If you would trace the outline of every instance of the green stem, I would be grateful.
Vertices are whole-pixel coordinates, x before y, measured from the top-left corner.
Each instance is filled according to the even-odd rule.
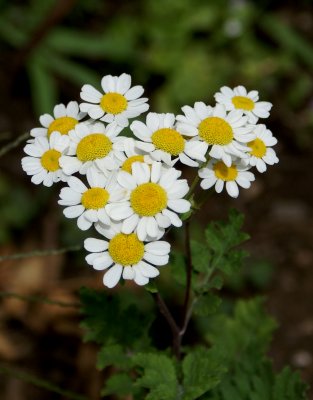
[[[7,255],[0,256],[0,262],[6,261],[9,260],[15,260],[33,257],[35,257],[52,256],[62,254],[68,252],[73,252],[81,250],[82,247],[78,245],[74,246],[72,246],[58,249],[40,250],[35,250],[30,252]]]
[[[21,371],[11,367],[0,364],[0,374],[4,374],[18,379],[36,386],[58,394],[72,400],[90,400],[86,397],[68,390],[65,390],[55,385],[50,382],[37,377],[26,372]]]
[[[192,273],[192,256],[191,252],[190,235],[190,220],[187,220],[185,226],[185,238],[186,260],[186,287],[184,303],[183,308],[183,314],[182,327],[186,326],[185,325],[187,316],[191,293]],[[180,335],[182,331],[182,329],[181,328]]]
[[[24,133],[15,139],[14,141],[10,142],[4,146],[0,149],[0,157],[4,156],[7,153],[13,149],[17,147],[23,142],[30,137],[29,133]]]
[[[10,292],[0,291],[0,298],[14,298],[19,300],[24,301],[35,303],[37,302],[42,303],[59,306],[62,307],[77,308],[81,307],[79,303],[74,303],[64,302],[56,300],[54,300],[41,296],[28,296],[19,294],[12,292]]]

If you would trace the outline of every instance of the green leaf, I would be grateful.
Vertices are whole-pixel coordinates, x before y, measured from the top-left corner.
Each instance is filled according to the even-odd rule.
[[[219,360],[212,351],[205,348],[198,348],[188,353],[189,354],[184,358],[182,367],[184,376],[183,381],[184,393],[183,400],[193,400],[198,398],[208,391],[214,388],[220,381],[222,376],[225,372],[225,368],[221,364]]]
[[[206,243],[201,243],[197,241],[193,240],[191,240],[191,247],[193,266],[196,271],[201,272],[207,273],[210,267],[210,253],[208,247]]]
[[[229,214],[229,218],[227,222],[221,221],[210,223],[205,232],[206,241],[211,253],[211,259],[210,264],[211,268],[216,268],[222,270],[225,274],[230,274],[238,270],[247,254],[244,250],[233,249],[237,246],[248,239],[249,235],[240,231],[243,224],[244,216],[235,210],[230,210]]]
[[[154,281],[150,281],[147,285],[144,286],[145,290],[146,290],[151,293],[157,293],[158,291],[158,289]]]
[[[31,88],[35,110],[38,115],[48,112],[51,112],[57,101],[57,91],[54,79],[46,63],[40,54],[37,53],[30,58],[27,64],[27,67],[30,79]]]
[[[236,362],[238,357],[247,352],[256,359],[262,357],[268,346],[271,339],[272,333],[276,326],[276,324],[272,318],[265,313],[262,306],[263,302],[262,297],[247,301],[239,301],[236,305],[233,317],[229,317],[222,314],[215,317],[211,325],[211,330],[207,336],[209,340],[212,344],[215,351],[222,355],[229,362]]]
[[[203,316],[208,316],[211,314],[215,313],[221,303],[221,299],[217,296],[210,292],[207,293],[200,296],[195,304],[194,311],[196,315]]]
[[[127,369],[131,367],[132,363],[130,357],[126,353],[122,346],[118,344],[112,344],[114,345],[102,346],[98,354],[97,361],[97,368],[101,370],[107,367],[112,365],[121,369]]]
[[[132,391],[134,390],[133,386],[133,382],[129,374],[127,374],[122,372],[120,373],[116,373],[107,380],[104,387],[101,391],[101,396],[113,395],[118,396],[124,396],[129,395],[134,392]]]
[[[306,400],[306,393],[309,386],[302,382],[299,373],[291,371],[289,367],[285,367],[279,374],[276,378],[273,391],[273,400]]]
[[[309,42],[294,29],[290,27],[285,23],[281,21],[277,18],[268,14],[266,17],[262,18],[260,22],[264,30],[278,42],[282,47],[300,58],[305,65],[306,63],[309,67],[313,67],[313,48]]]
[[[83,311],[85,317],[81,325],[87,330],[84,339],[87,341],[94,341],[100,344],[106,345],[116,343],[125,346],[137,347],[136,345],[140,346],[147,341],[147,332],[150,325],[152,316],[150,314],[141,312],[138,307],[132,304],[126,307],[122,305],[117,295],[111,296],[107,295],[104,291],[98,292],[92,289],[82,288],[80,292],[81,301],[83,305]]]
[[[176,282],[181,285],[184,286],[186,285],[186,275],[185,258],[183,254],[177,251],[172,251],[171,254],[170,262],[171,274]]]
[[[148,400],[177,400],[178,384],[174,363],[169,357],[163,354],[142,353],[134,356],[133,361],[134,359],[135,364],[141,367],[141,377],[137,379],[136,384],[141,387],[150,390],[148,395],[144,398]]]
[[[81,86],[84,84],[90,84],[96,87],[99,87],[101,78],[99,74],[95,72],[91,69],[84,66],[80,64],[61,57],[54,53],[53,57],[49,57],[50,68],[58,74],[63,77],[67,78],[71,82],[76,85]]]

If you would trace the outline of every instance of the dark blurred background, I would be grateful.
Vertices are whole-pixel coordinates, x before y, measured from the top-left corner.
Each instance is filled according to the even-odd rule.
[[[59,187],[49,188],[35,187],[21,169],[22,143],[11,148],[9,144],[38,124],[38,115],[51,111],[56,103],[79,99],[80,88],[85,82],[98,86],[102,75],[109,74],[131,73],[134,84],[143,84],[150,99],[151,109],[158,112],[180,112],[180,107],[201,100],[213,105],[213,94],[223,85],[233,87],[241,83],[250,90],[259,89],[261,99],[274,103],[271,116],[266,122],[279,141],[276,150],[281,162],[258,177],[250,190],[241,192],[239,199],[233,200],[223,195],[211,199],[194,224],[195,235],[204,220],[225,218],[229,207],[235,207],[246,214],[245,230],[253,237],[246,247],[252,253],[243,275],[228,283],[224,295],[228,299],[264,294],[267,298],[266,306],[279,323],[270,352],[277,370],[287,363],[299,370],[306,381],[313,383],[313,216],[312,208],[313,94],[313,24],[312,1],[184,0],[144,0],[122,1],[78,0],[0,1],[0,255],[28,252],[37,249],[54,249],[81,244],[84,236],[72,221],[65,220],[57,203]],[[0,359],[8,365],[16,366],[95,400],[105,377],[95,370],[96,348],[89,344],[82,344],[78,308],[41,303],[36,296],[44,296],[68,303],[77,303],[77,291],[82,285],[102,288],[101,274],[89,270],[84,260],[84,252],[68,252],[55,256],[25,258],[0,262]],[[17,379],[0,374],[0,400],[50,400],[62,398]],[[130,285],[119,290],[130,290],[134,296],[146,298],[147,294],[141,290]],[[169,288],[170,276],[165,270],[159,281],[166,281]],[[29,301],[12,297],[12,292],[26,297]]]

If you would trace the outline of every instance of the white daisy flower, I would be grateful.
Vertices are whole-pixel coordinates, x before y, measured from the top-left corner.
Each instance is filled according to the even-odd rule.
[[[234,160],[233,161],[230,167],[226,166],[222,161],[216,160],[210,160],[207,166],[199,170],[199,176],[202,180],[200,186],[205,190],[209,189],[215,185],[215,190],[218,194],[224,189],[224,185],[226,186],[226,190],[231,197],[236,198],[238,197],[239,193],[238,185],[246,189],[251,186],[251,182],[255,180],[254,174],[248,171],[249,167],[243,165],[240,159]]]
[[[100,120],[109,123],[116,121],[119,125],[124,127],[128,126],[128,119],[134,118],[147,111],[149,107],[147,98],[140,98],[144,91],[143,87],[138,85],[131,88],[131,76],[125,73],[119,76],[105,75],[101,81],[103,92],[99,91],[89,84],[85,84],[82,88],[80,95],[81,97],[87,103],[82,103],[80,106],[81,111],[88,113],[91,118]]]
[[[277,144],[277,139],[273,136],[271,131],[264,126],[266,125],[261,124],[254,126],[254,131],[256,135],[256,139],[246,144],[250,149],[249,154],[248,152],[249,157],[243,161],[248,165],[256,167],[258,171],[262,173],[266,171],[267,165],[273,165],[279,162],[279,160],[275,152],[271,147]]]
[[[150,278],[154,278],[159,275],[159,269],[155,267],[163,266],[167,264],[169,259],[170,245],[167,241],[156,241],[145,243],[139,239],[135,233],[125,234],[119,230],[120,224],[112,224],[112,226],[104,232],[107,238],[106,240],[91,238],[86,239],[84,243],[85,249],[91,253],[86,256],[87,263],[97,270],[104,270],[110,268],[105,274],[103,278],[104,285],[110,288],[116,286],[122,276],[124,280],[132,280],[139,285],[144,285],[148,283]]]
[[[44,186],[50,187],[54,183],[60,181],[67,181],[69,177],[62,170],[60,166],[60,158],[67,150],[70,142],[69,137],[63,135],[58,132],[53,132],[49,138],[45,137],[36,137],[33,143],[30,143],[25,146],[24,151],[29,156],[22,158],[22,168],[28,175],[32,175],[31,181],[35,184],[39,184],[43,183]]]
[[[219,104],[214,107],[207,106],[202,102],[196,102],[193,108],[189,106],[182,107],[185,116],[181,115],[177,116],[178,123],[177,126],[180,132],[184,135],[198,138],[210,145],[209,155],[214,158],[220,159],[229,167],[232,162],[232,156],[243,158],[247,157],[246,153],[250,149],[244,144],[255,139],[255,135],[252,131],[252,125],[246,125],[247,121],[247,117],[242,115],[242,111],[234,110],[227,113],[225,107]]]
[[[121,132],[122,128],[113,123],[106,126],[100,122],[93,124],[80,123],[68,135],[71,141],[69,150],[67,155],[62,156],[60,160],[60,164],[66,174],[71,175],[77,172],[81,174],[86,174],[89,169],[98,169],[102,172],[118,169],[120,164],[117,156],[121,153],[117,149],[116,151],[114,145],[117,140],[117,135]]]
[[[106,205],[110,203],[119,201],[123,199],[125,195],[125,190],[120,187],[116,180],[116,172],[112,172],[108,176],[90,169],[87,174],[87,179],[89,186],[89,188],[79,179],[75,177],[71,177],[68,181],[68,187],[61,188],[59,204],[67,207],[62,211],[67,218],[77,218],[77,225],[82,230],[87,230],[95,223],[99,222],[106,225],[110,225],[111,221],[105,209]]]
[[[152,166],[138,162],[132,163],[132,175],[122,170],[118,174],[117,179],[120,185],[129,191],[129,199],[115,204],[109,204],[106,209],[110,217],[116,221],[123,221],[121,231],[127,235],[134,231],[137,233],[139,240],[146,240],[147,237],[156,238],[163,235],[165,229],[172,225],[179,227],[183,224],[177,213],[184,213],[190,210],[191,203],[183,198],[189,189],[186,179],[178,179],[182,172],[172,168],[165,170],[161,168],[161,163],[157,162],[153,162]]]
[[[59,104],[55,106],[53,112],[53,117],[49,114],[45,114],[41,115],[39,119],[42,126],[38,128],[34,128],[30,131],[30,135],[34,137],[49,137],[52,132],[56,131],[63,135],[67,135],[86,114],[79,111],[79,104],[75,101],[70,101],[67,105]]]
[[[254,90],[247,92],[246,88],[242,86],[238,86],[233,89],[225,86],[219,90],[221,91],[215,94],[215,99],[218,103],[223,104],[226,108],[226,110],[235,110],[233,109],[241,110],[248,118],[248,122],[255,125],[259,118],[267,118],[269,117],[272,106],[270,102],[259,101],[259,96],[258,91]]]
[[[184,164],[192,167],[196,167],[199,165],[198,161],[205,162],[205,155],[208,148],[207,143],[196,139],[188,140],[185,139],[175,126],[175,115],[170,113],[165,114],[149,113],[146,118],[146,124],[139,121],[134,121],[130,127],[136,137],[142,141],[136,141],[136,146],[149,153],[151,157],[156,161],[162,161],[172,167],[178,159]]]
[[[135,140],[132,138],[127,137],[123,137],[115,143],[115,148],[121,153],[118,153],[120,164],[121,170],[131,173],[132,172],[131,167],[134,162],[140,162],[144,163],[151,164],[153,161],[149,155],[145,154],[145,152],[137,148]]]

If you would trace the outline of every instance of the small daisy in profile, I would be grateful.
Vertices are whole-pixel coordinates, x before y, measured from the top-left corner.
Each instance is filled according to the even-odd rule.
[[[200,186],[205,190],[209,189],[214,186],[217,193],[221,193],[225,186],[228,194],[233,198],[237,198],[239,194],[238,185],[246,189],[251,186],[251,182],[255,180],[254,174],[248,171],[249,167],[243,165],[240,159],[237,159],[232,162],[231,166],[226,166],[222,161],[216,160],[210,160],[207,166],[199,170],[199,176],[202,180]]]
[[[131,76],[125,73],[119,76],[115,76],[107,75],[102,78],[101,85],[103,92],[99,91],[89,84],[85,84],[82,88],[80,96],[85,102],[80,105],[81,111],[88,113],[91,118],[100,120],[109,123],[116,121],[118,125],[124,127],[128,126],[128,119],[134,118],[147,111],[149,107],[147,98],[141,98],[144,91],[143,87],[139,85],[131,87]]]
[[[121,132],[122,128],[113,123],[106,126],[100,122],[93,124],[80,123],[69,133],[70,143],[70,147],[67,155],[62,156],[60,160],[60,164],[66,174],[71,175],[77,172],[81,174],[86,174],[89,169],[98,169],[102,172],[104,172],[117,169],[120,165],[116,154],[120,152],[114,148],[114,144],[117,139],[117,135]]]
[[[67,135],[86,114],[79,111],[79,104],[75,101],[70,101],[66,107],[64,104],[59,104],[55,106],[53,112],[53,117],[49,114],[45,114],[41,115],[39,119],[42,126],[38,128],[34,128],[30,131],[31,137],[49,137],[53,131],[58,132],[63,135]]]
[[[246,152],[250,150],[245,144],[255,139],[255,135],[252,131],[253,127],[247,124],[247,117],[243,116],[242,112],[238,110],[234,110],[227,113],[225,107],[219,104],[214,107],[207,106],[202,102],[196,102],[193,108],[189,106],[182,107],[185,116],[181,115],[177,116],[178,124],[178,129],[185,135],[201,139],[209,145],[209,155],[214,158],[222,160],[227,166],[231,166],[232,160],[232,156],[243,158],[247,157]]]
[[[205,155],[208,148],[207,143],[196,139],[188,140],[185,139],[175,126],[175,115],[170,113],[165,114],[149,113],[146,118],[146,124],[139,121],[134,121],[130,127],[136,137],[142,141],[136,141],[136,146],[149,153],[151,157],[156,161],[161,161],[171,166],[179,159],[182,163],[192,167],[196,167],[199,166],[199,161],[204,162],[205,160]]]
[[[250,165],[256,167],[258,171],[262,173],[266,171],[267,167],[266,164],[273,165],[279,162],[275,152],[271,147],[277,144],[277,139],[273,136],[271,131],[267,129],[265,125],[261,124],[254,127],[254,132],[256,135],[256,139],[246,144],[250,149],[249,153],[250,157],[244,161]]]
[[[220,89],[220,92],[215,94],[215,99],[218,103],[223,104],[226,108],[226,110],[235,110],[233,109],[241,110],[248,118],[248,122],[255,124],[258,120],[258,118],[268,118],[272,107],[272,103],[263,101],[259,101],[259,96],[258,91],[254,90],[247,92],[246,88],[242,86],[238,86],[233,89],[225,86]]]
[[[105,225],[110,225],[111,222],[105,209],[106,205],[112,202],[120,201],[125,195],[125,191],[118,184],[116,180],[116,173],[112,172],[108,176],[90,169],[87,174],[87,179],[89,186],[89,188],[79,179],[75,177],[70,177],[68,181],[68,187],[61,188],[59,204],[67,207],[62,211],[67,218],[77,218],[77,225],[82,230],[87,230],[95,223],[99,222]]]
[[[103,270],[108,269],[103,278],[104,285],[110,288],[114,287],[119,281],[122,276],[124,280],[132,280],[139,285],[144,285],[148,283],[150,278],[154,278],[159,275],[159,269],[155,267],[163,266],[167,264],[169,259],[170,245],[167,241],[154,241],[147,243],[142,242],[135,233],[126,234],[120,231],[120,224],[112,224],[112,226],[102,231],[98,229],[99,233],[103,234],[107,239],[104,240],[92,238],[85,239],[84,248],[92,254],[86,256],[87,263],[97,270]]]
[[[135,231],[138,236],[139,240],[145,240],[148,236],[152,238],[159,238],[164,234],[164,230],[171,225],[179,227],[183,224],[177,213],[184,213],[189,211],[191,205],[189,201],[183,199],[189,188],[186,179],[178,179],[182,172],[172,168],[166,170],[161,168],[161,162],[153,162],[151,166],[138,162],[132,163],[132,175],[122,170],[118,174],[117,179],[120,185],[129,191],[129,199],[115,204],[109,204],[106,209],[112,220],[119,221],[123,221],[121,231],[127,235]]]
[[[134,162],[140,162],[144,163],[151,164],[153,161],[150,156],[146,154],[141,150],[136,147],[136,143],[134,139],[127,137],[123,137],[115,143],[115,147],[119,152],[118,154],[120,162],[120,166],[121,170],[126,172],[131,173],[132,171],[131,167]]]
[[[45,137],[36,137],[33,143],[30,143],[25,146],[24,151],[29,156],[22,158],[22,168],[28,175],[32,175],[31,181],[35,184],[39,184],[43,183],[44,186],[50,187],[55,183],[61,181],[67,181],[69,177],[62,170],[59,162],[61,157],[68,149],[70,140],[68,136],[61,135],[59,132],[53,132],[49,138]]]

